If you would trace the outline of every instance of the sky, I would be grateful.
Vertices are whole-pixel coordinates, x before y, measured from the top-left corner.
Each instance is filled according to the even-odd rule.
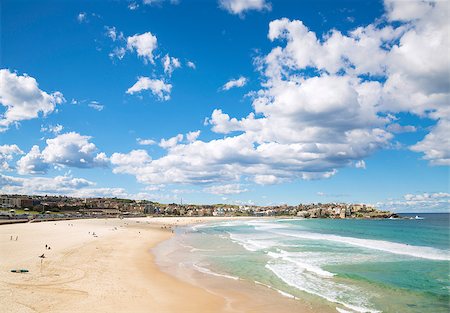
[[[399,212],[450,212],[450,92],[449,5],[447,1],[415,0],[356,1],[182,0],[86,1],[17,1],[1,0],[0,94],[0,194],[50,194],[84,197],[119,197],[163,202],[251,204],[262,205],[338,202],[366,203]]]

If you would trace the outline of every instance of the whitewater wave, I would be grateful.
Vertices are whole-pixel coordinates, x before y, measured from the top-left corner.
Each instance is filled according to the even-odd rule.
[[[247,250],[252,252],[260,250],[264,250],[268,249],[272,247],[279,246],[280,244],[277,240],[269,240],[274,237],[269,235],[253,234],[247,235],[231,233],[232,232],[227,232],[231,240],[245,248]]]
[[[365,239],[327,234],[314,233],[301,231],[297,232],[287,231],[278,231],[274,234],[304,239],[313,240],[323,240],[341,243],[364,248],[369,249],[382,251],[394,254],[403,255],[426,259],[446,261],[450,260],[450,251],[442,250],[434,248],[422,246],[416,246],[381,240]]]
[[[288,298],[295,299],[299,299],[293,295],[276,288],[273,287],[269,285],[262,283],[258,281],[254,281],[256,284],[264,286],[268,288],[276,291],[283,296],[287,297]]]
[[[334,274],[330,272],[324,270],[317,266],[300,261],[299,259],[290,257],[288,253],[280,249],[281,253],[270,252],[266,253],[271,257],[275,259],[281,259],[285,261],[290,262],[294,264],[300,269],[308,271],[322,277],[326,278],[330,278],[334,276]]]
[[[328,301],[339,304],[356,312],[365,313],[379,313],[379,311],[369,308],[368,302],[361,292],[349,286],[335,283],[332,281],[321,278],[314,275],[309,275],[303,271],[299,271],[296,265],[290,265],[286,263],[268,263],[265,267],[271,271],[285,283],[290,286],[302,291],[318,296]]]
[[[194,263],[193,266],[197,271],[202,273],[214,276],[226,278],[234,280],[239,280],[239,277],[229,275],[225,274],[216,273],[216,272],[209,270],[211,269],[206,268]]]

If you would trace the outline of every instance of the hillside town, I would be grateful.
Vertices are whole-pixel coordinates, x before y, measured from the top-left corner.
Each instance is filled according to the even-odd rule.
[[[137,200],[114,198],[79,198],[63,196],[46,196],[8,195],[0,195],[0,220],[47,220],[81,218],[120,217],[155,216],[253,216],[257,217],[270,216],[284,216],[304,218],[386,218],[397,216],[389,211],[381,211],[369,205],[363,204],[333,203],[319,203],[292,205],[262,206],[250,205],[215,204],[208,205],[188,204],[178,204],[174,203],[166,204],[144,200]]]

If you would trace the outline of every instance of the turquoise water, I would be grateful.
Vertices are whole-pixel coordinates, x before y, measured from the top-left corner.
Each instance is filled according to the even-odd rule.
[[[422,214],[423,220],[408,219],[388,220],[352,220],[310,219],[306,220],[268,219],[243,220],[201,225],[182,230],[176,238],[186,251],[183,261],[204,273],[248,280],[269,286],[291,296],[301,298],[309,297],[334,305],[339,312],[450,312],[450,263],[449,214]]]

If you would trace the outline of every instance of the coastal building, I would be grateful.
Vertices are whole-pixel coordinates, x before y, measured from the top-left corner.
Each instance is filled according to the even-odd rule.
[[[225,214],[224,208],[220,207],[221,208],[216,208],[212,213],[213,216],[224,216]]]
[[[0,206],[3,208],[12,208],[16,206],[15,198],[7,197],[4,196],[0,197]]]
[[[39,201],[34,200],[30,198],[21,197],[13,196],[1,196],[0,199],[0,207],[3,208],[28,208],[33,206],[39,204]]]
[[[340,210],[339,217],[341,218],[345,218],[346,216],[346,208],[340,208]]]

